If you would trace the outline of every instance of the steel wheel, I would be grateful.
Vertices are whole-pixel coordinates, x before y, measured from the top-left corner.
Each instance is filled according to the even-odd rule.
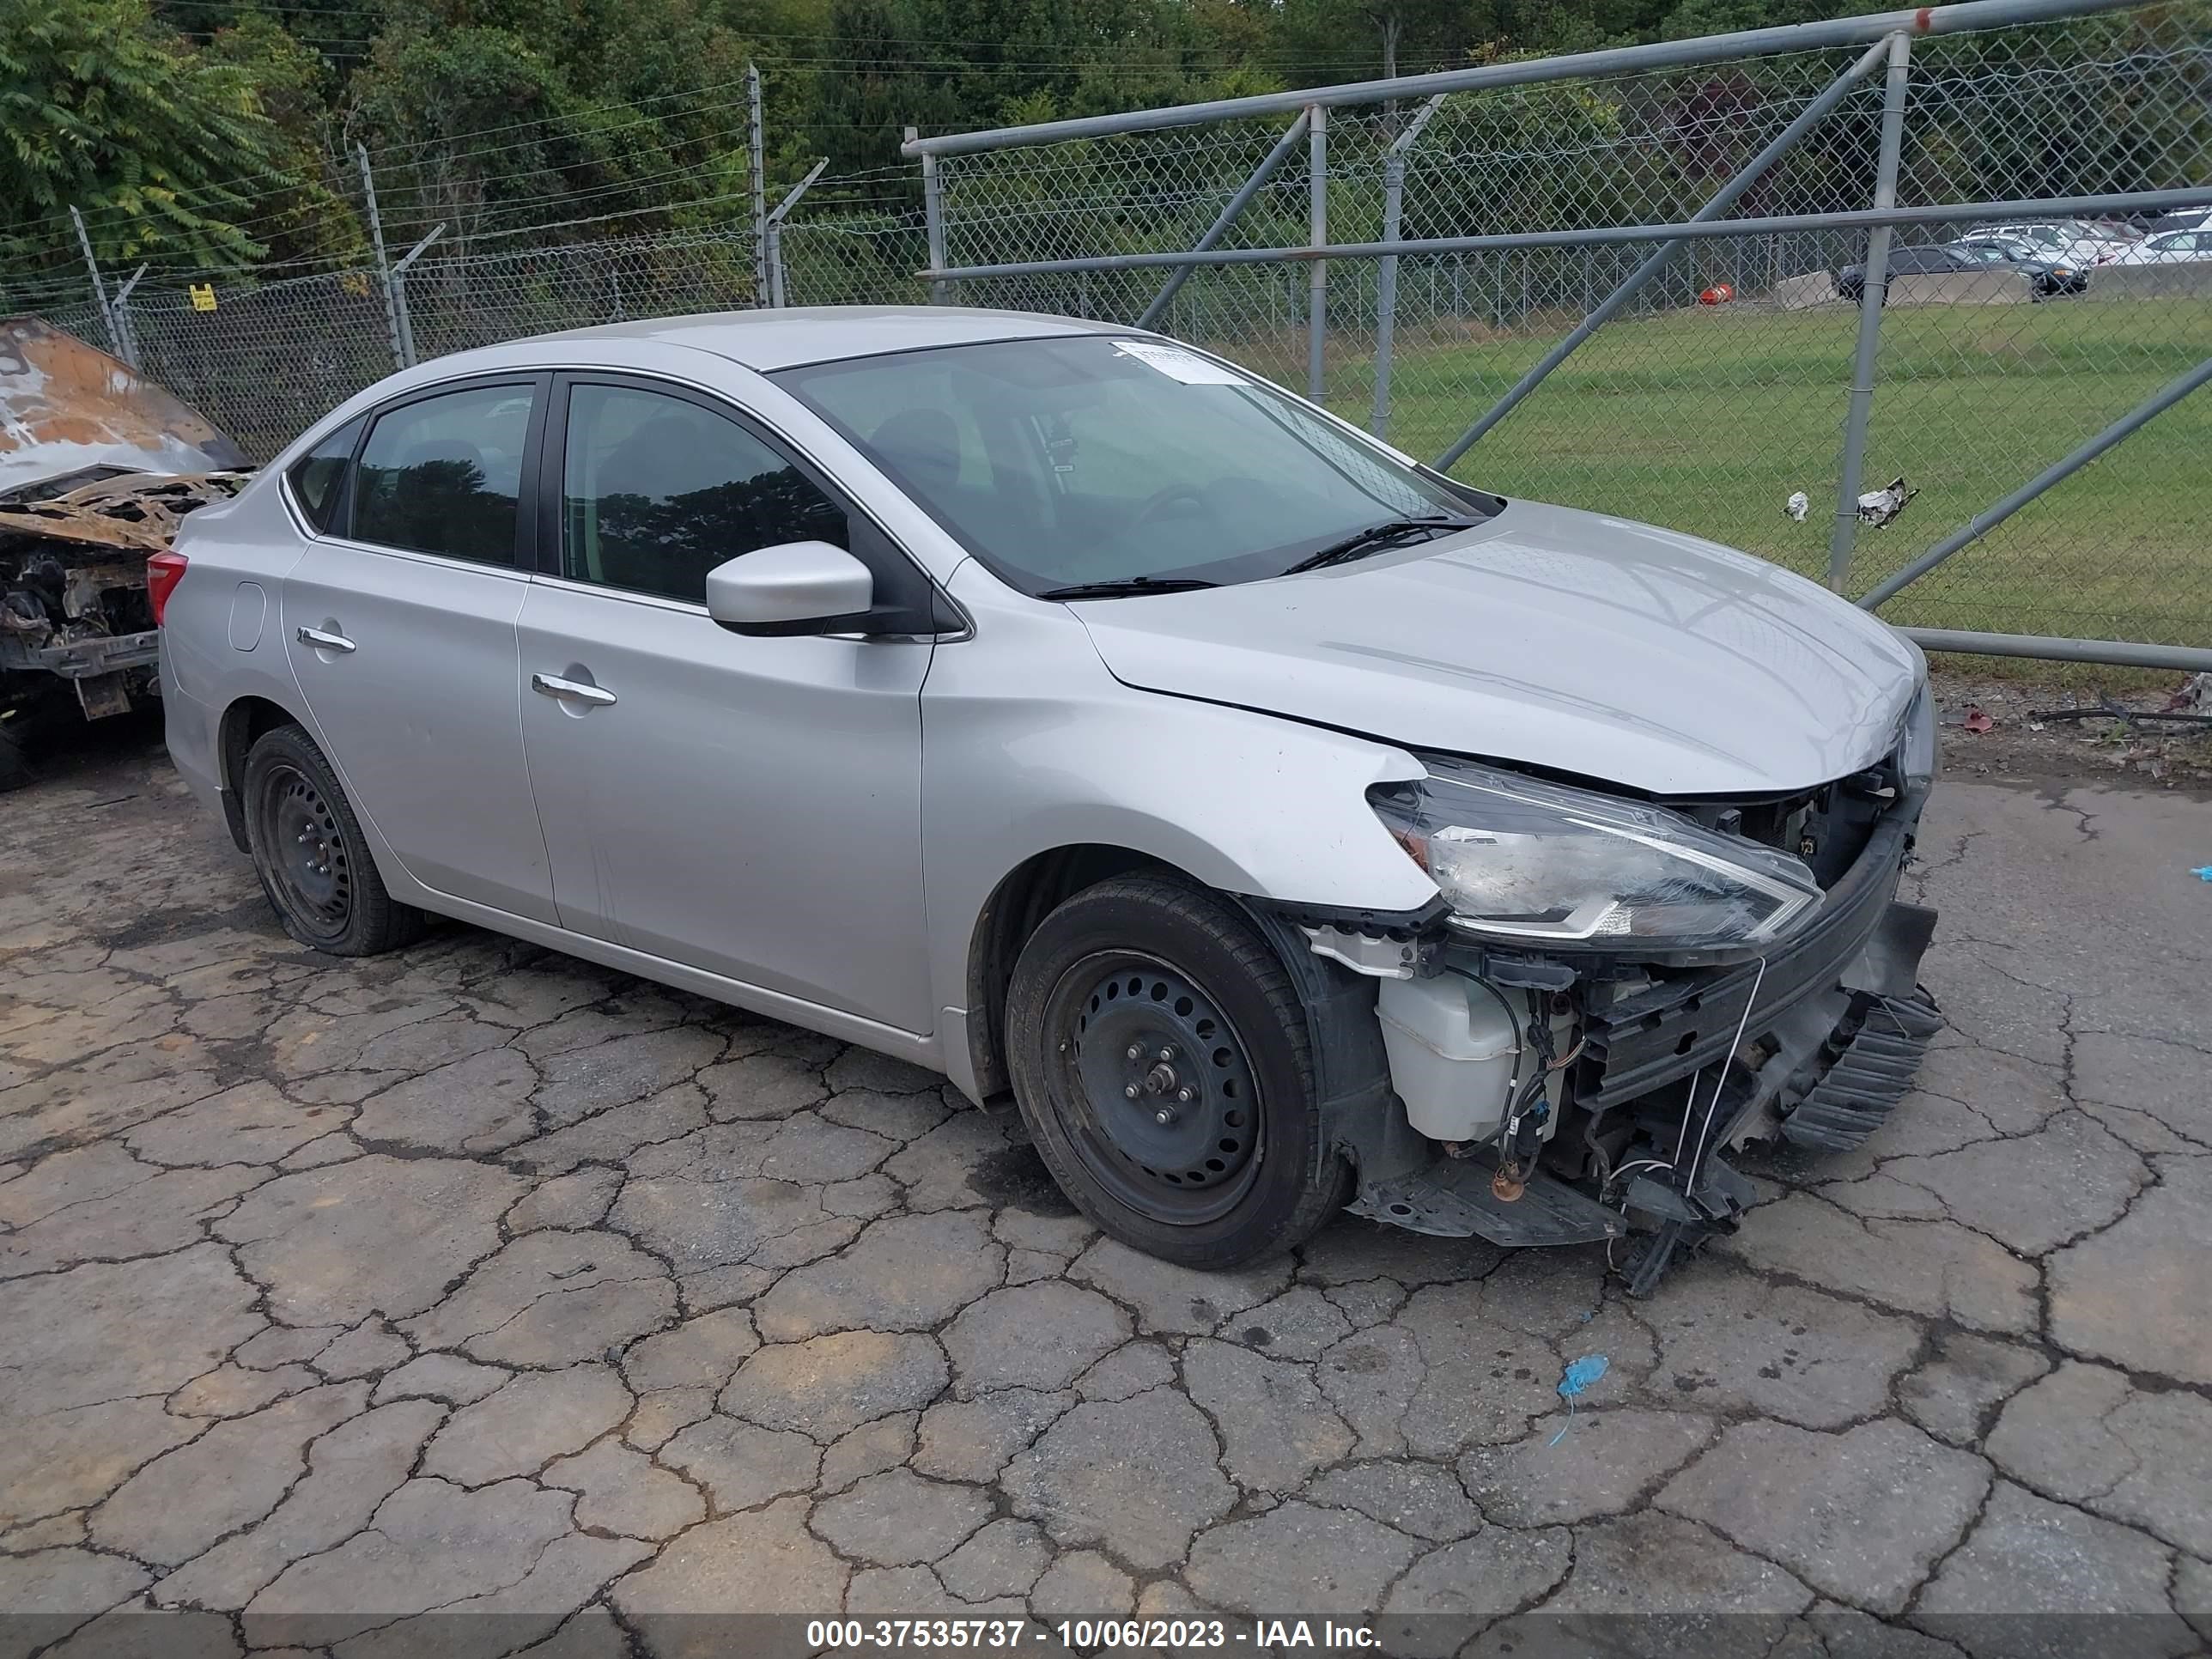
[[[280,890],[280,902],[307,932],[319,938],[338,939],[345,933],[354,907],[354,858],[342,823],[316,782],[297,766],[281,762],[266,770],[258,803],[263,843],[270,849],[269,868]]]
[[[1061,901],[1034,929],[1015,963],[1006,1003],[1006,1057],[1017,1101],[1037,1151],[1065,1193],[1101,1230],[1127,1246],[1189,1267],[1219,1271],[1282,1252],[1304,1240],[1347,1201],[1351,1171],[1322,1120],[1306,1012],[1280,959],[1237,902],[1166,875],[1137,872],[1098,882]]]
[[[252,742],[238,785],[248,848],[262,886],[289,935],[306,945],[338,956],[369,956],[404,945],[421,935],[427,920],[422,911],[393,899],[373,860],[369,840],[327,757],[301,728],[289,724],[272,727]]]
[[[1060,1060],[1065,1097],[1076,1106],[1073,1143],[1087,1172],[1123,1203],[1151,1220],[1188,1226],[1215,1219],[1234,1209],[1249,1189],[1261,1162],[1263,1123],[1253,1064],[1243,1041],[1213,998],[1188,975],[1160,958],[1133,952],[1113,952],[1086,957],[1063,974],[1049,1000],[1047,1024]]]

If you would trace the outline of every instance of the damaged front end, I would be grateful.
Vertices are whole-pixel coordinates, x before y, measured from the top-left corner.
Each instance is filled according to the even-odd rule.
[[[1887,757],[1867,769],[1786,797],[1637,802],[1432,757],[1426,781],[1376,791],[1376,810],[1440,886],[1438,905],[1420,918],[1306,919],[1310,949],[1368,976],[1395,1106],[1332,1113],[1339,1141],[1360,1169],[1354,1212],[1428,1234],[1479,1237],[1508,1246],[1607,1241],[1636,1295],[1649,1292],[1679,1254],[1734,1227],[1754,1194],[1723,1154],[1749,1141],[1778,1141],[1814,1151],[1844,1150],[1865,1141],[1902,1099],[1942,1018],[1916,975],[1936,915],[1896,896],[1936,768],[1932,703],[1923,686]]]
[[[204,419],[120,362],[33,318],[0,319],[0,720],[14,715],[66,687],[87,720],[121,714],[153,691],[159,639],[147,589],[147,557],[167,549],[184,514],[234,495],[245,481],[243,453]],[[0,782],[21,781],[11,730],[0,725]]]

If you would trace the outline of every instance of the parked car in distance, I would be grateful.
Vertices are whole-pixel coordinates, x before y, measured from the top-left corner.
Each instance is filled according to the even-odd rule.
[[[2081,222],[2095,233],[2127,243],[2140,240],[2145,233],[2144,225],[2128,216],[2108,216]]]
[[[2088,269],[2112,260],[2130,244],[2126,240],[2106,229],[2077,221],[2006,224],[1984,228],[1984,231],[2020,240],[2035,247],[2044,258],[2079,269]]]
[[[1950,245],[1909,244],[1892,246],[1888,258],[1887,274],[1891,279],[1902,276],[1972,274],[1987,269],[1984,259]],[[1856,262],[1840,268],[1834,279],[1837,295],[1855,303],[1861,298],[1864,287],[1864,265]]]
[[[2120,256],[2114,264],[2124,266],[2162,265],[2212,261],[2212,226],[2204,228],[2162,231],[2150,235]]]
[[[2179,210],[2159,216],[2144,228],[2145,236],[2172,231],[2199,229],[2212,227],[2212,207]]]
[[[1006,312],[890,307],[758,312],[614,325],[464,352],[389,377],[316,422],[236,498],[187,520],[160,599],[167,743],[182,777],[227,825],[294,939],[345,956],[404,945],[434,912],[515,935],[932,1067],[976,1103],[1012,1099],[1051,1174],[1114,1238],[1181,1264],[1221,1268],[1291,1247],[1341,1208],[1419,1231],[1524,1246],[1643,1237],[1631,1288],[1648,1290],[1676,1250],[1729,1227],[1753,1194],[1723,1152],[1753,1137],[1819,1151],[1857,1146],[1902,1099],[1939,1019],[1915,975],[1935,915],[1896,896],[1935,769],[1934,712],[1920,651],[1882,622],[1794,573],[1680,533],[1490,494],[1424,467],[1323,410],[1211,355],[1128,328]]]
[[[1984,264],[2012,269],[2030,278],[2032,294],[2038,299],[2085,292],[2089,284],[2088,272],[2042,258],[2033,246],[2014,238],[1990,233],[1967,236],[1949,246]]]

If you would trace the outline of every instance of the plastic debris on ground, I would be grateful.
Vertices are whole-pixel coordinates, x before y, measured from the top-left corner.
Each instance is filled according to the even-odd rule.
[[[2212,786],[2212,673],[2190,674],[2156,690],[2143,690],[2140,676],[2129,676],[2118,690],[2108,690],[2091,677],[2072,685],[1972,676],[1941,665],[1937,675],[1941,727],[1948,754],[1962,775],[2036,775],[2051,769],[2123,772],[2165,787]],[[1993,723],[1986,731],[1973,716],[1987,711]]]
[[[2212,713],[2212,671],[2193,674],[2172,696],[2160,712],[2174,713],[2199,708]]]
[[[1909,488],[1905,477],[1901,475],[1882,489],[1860,495],[1856,499],[1856,516],[1861,522],[1875,528],[1882,528],[1893,522],[1918,492],[1917,489]]]
[[[1601,1353],[1577,1358],[1566,1366],[1556,1392],[1568,1401],[1569,1420],[1547,1445],[1556,1446],[1571,1426],[1576,1401],[1589,1387],[1605,1376],[1608,1367],[1607,1358]]]
[[[1976,706],[1969,708],[1961,721],[1962,729],[1978,734],[1988,732],[1995,728],[1996,721],[1984,709]]]
[[[1807,493],[1802,490],[1794,492],[1788,497],[1784,509],[1786,516],[1796,523],[1805,523],[1809,512],[1810,500]]]

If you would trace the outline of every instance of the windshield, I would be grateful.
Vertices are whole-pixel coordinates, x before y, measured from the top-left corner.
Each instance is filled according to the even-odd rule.
[[[1104,582],[1241,581],[1269,578],[1375,526],[1410,520],[1472,525],[1497,505],[1358,439],[1298,402],[1206,356],[1161,342],[1088,336],[953,346],[787,369],[773,377],[834,424],[998,575],[1029,593]]]

